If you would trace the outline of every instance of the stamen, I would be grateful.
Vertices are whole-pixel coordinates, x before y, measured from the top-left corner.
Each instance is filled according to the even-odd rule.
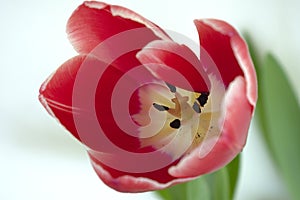
[[[169,108],[165,106],[154,103],[153,104],[154,108],[155,108],[160,111],[165,111],[169,110]]]
[[[176,87],[166,82],[165,81],[166,84],[169,88],[172,93],[175,93],[176,91]]]
[[[198,132],[197,131],[196,138],[197,139],[202,137],[202,135]]]
[[[174,119],[176,120],[173,120],[170,124],[171,127],[175,129],[176,129],[180,128],[181,124],[180,120],[178,119]]]
[[[205,92],[201,93],[201,94],[197,99],[199,103],[202,107],[206,104],[208,100],[209,92]]]
[[[201,113],[201,109],[198,103],[196,102],[194,102],[193,108],[195,112],[200,113]]]

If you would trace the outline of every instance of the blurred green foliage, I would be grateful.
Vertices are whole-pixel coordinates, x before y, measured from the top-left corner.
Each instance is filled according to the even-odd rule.
[[[300,108],[298,100],[288,79],[283,70],[283,66],[277,61],[273,55],[267,54],[261,61],[255,53],[253,44],[249,36],[246,33],[246,38],[253,61],[256,68],[258,79],[259,98],[256,110],[256,118],[259,124],[267,146],[277,168],[281,174],[284,180],[292,198],[296,200],[300,198],[300,192],[299,188],[300,184],[300,155]]]
[[[216,172],[199,177],[199,178],[189,182],[180,184],[160,191],[156,191],[159,196],[164,200],[229,200],[233,199],[234,194],[238,178],[239,169],[240,161],[240,155],[238,155],[231,163]]]

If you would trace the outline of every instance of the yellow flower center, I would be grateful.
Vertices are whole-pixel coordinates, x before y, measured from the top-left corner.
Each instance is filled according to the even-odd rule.
[[[218,136],[219,132],[219,124],[221,101],[224,94],[222,90],[222,85],[211,76],[211,80],[215,82],[212,87],[210,92],[206,92],[200,93],[188,91],[174,86],[167,83],[154,83],[143,86],[138,91],[141,104],[141,111],[132,118],[141,126],[139,130],[141,147],[145,147],[150,146],[156,149],[161,149],[167,146],[163,151],[175,157],[175,156],[179,157],[189,152],[202,144],[204,139]],[[213,100],[214,96],[217,96],[215,102]],[[167,145],[171,142],[174,142],[173,145]]]

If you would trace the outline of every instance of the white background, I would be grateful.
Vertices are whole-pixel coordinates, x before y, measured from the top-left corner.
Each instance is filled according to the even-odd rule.
[[[1,1],[0,10],[0,114],[0,199],[6,200],[25,199],[37,200],[68,199],[115,199],[157,199],[153,193],[133,194],[124,194],[116,192],[104,185],[98,178],[91,167],[83,147],[76,141],[53,119],[44,110],[37,99],[39,86],[50,73],[66,60],[76,54],[69,43],[65,33],[66,22],[71,13],[82,1],[61,0],[43,1],[38,0],[12,1]],[[107,3],[119,4],[136,11],[164,28],[182,33],[197,41],[198,37],[192,19],[210,17],[223,19],[231,23],[241,31],[248,31],[254,40],[260,55],[270,51],[276,55],[284,66],[299,97],[300,93],[299,85],[300,62],[299,58],[300,46],[299,34],[300,30],[300,4],[295,0],[268,0],[264,1],[260,0],[243,1],[237,0],[220,1],[214,0],[187,0],[183,1],[155,0],[142,1],[138,0],[125,1],[111,0]],[[260,200],[287,199],[287,193],[269,158],[256,127],[252,126],[249,135],[247,145],[243,152],[241,174],[236,199],[253,199]]]

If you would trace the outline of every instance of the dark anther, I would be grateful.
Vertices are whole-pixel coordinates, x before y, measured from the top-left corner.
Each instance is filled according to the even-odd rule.
[[[180,128],[181,124],[180,120],[178,119],[174,119],[176,120],[173,120],[170,124],[171,127],[175,129],[176,129]]]
[[[200,105],[203,107],[207,102],[209,94],[209,92],[205,92],[201,93],[201,94],[197,99]]]
[[[201,113],[201,109],[198,103],[194,102],[193,108],[195,112],[200,113]]]
[[[169,108],[165,106],[154,103],[153,104],[154,108],[155,108],[160,111],[164,111],[169,110]]]
[[[168,87],[172,93],[175,93],[176,91],[176,87],[166,82],[165,82]]]

